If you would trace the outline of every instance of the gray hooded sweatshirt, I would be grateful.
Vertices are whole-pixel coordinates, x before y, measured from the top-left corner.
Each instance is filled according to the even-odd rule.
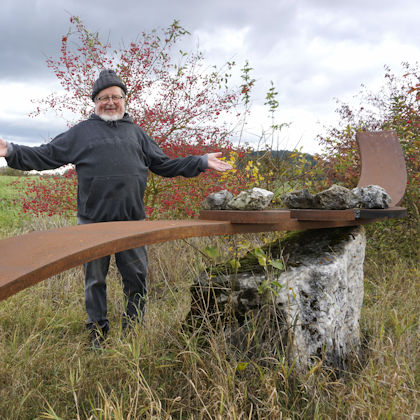
[[[78,180],[78,191],[77,196],[78,216],[97,222],[107,221],[140,220],[146,218],[143,199],[149,170],[164,177],[173,177],[179,175],[186,177],[194,177],[207,169],[207,156],[190,156],[183,158],[170,159],[148,135],[125,114],[122,120],[108,123],[93,113],[90,118],[76,125],[64,133],[57,136],[50,142],[37,147],[30,147],[9,143],[6,161],[10,167],[21,170],[41,170],[54,169],[69,163],[75,164]]]

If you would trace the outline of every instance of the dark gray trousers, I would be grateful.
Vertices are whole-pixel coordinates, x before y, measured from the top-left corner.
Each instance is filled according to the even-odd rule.
[[[126,308],[123,317],[123,326],[124,328],[129,320],[135,320],[141,318],[143,314],[145,301],[147,293],[146,280],[148,261],[146,247],[140,247],[120,252],[115,254],[115,259],[117,267],[122,277],[124,295],[126,300]],[[84,264],[85,270],[85,305],[88,316],[87,324],[88,328],[100,327],[105,334],[108,330],[110,325],[107,316],[106,277],[108,272],[110,260],[110,256],[107,256]],[[85,224],[94,222],[84,218],[78,217],[78,224]]]

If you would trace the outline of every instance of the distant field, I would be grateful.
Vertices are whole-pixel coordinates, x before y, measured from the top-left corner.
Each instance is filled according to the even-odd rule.
[[[9,186],[12,182],[17,180],[20,177],[14,176],[0,176],[0,194],[2,201],[3,199],[12,198],[16,198],[18,195],[17,191],[12,187]]]
[[[26,219],[26,216],[20,214],[21,210],[21,206],[18,204],[22,193],[18,189],[11,185],[13,181],[15,181],[20,178],[16,176],[0,176],[0,231],[8,230],[12,230],[18,227],[22,224],[22,219]]]

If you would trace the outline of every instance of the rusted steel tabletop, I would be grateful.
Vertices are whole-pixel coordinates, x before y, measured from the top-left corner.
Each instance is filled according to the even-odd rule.
[[[246,233],[299,230],[318,228],[329,228],[356,225],[367,223],[363,220],[343,221],[298,221],[290,218],[279,223],[234,224],[228,221],[196,220],[174,220],[111,222],[74,226],[32,233],[0,240],[0,301],[30,286],[61,272],[95,259],[118,252],[140,246],[190,237],[211,236]]]
[[[267,209],[260,211],[232,210],[202,210],[200,213],[199,218],[203,220],[219,220],[229,221],[233,223],[245,224],[249,223],[254,224],[283,223],[291,220],[291,210],[287,209]]]
[[[229,221],[235,224],[252,224],[283,223],[291,220],[320,222],[335,221],[341,222],[346,221],[354,221],[360,219],[369,219],[400,218],[406,216],[406,209],[401,207],[394,207],[385,209],[357,209],[333,210],[311,209],[269,209],[261,211],[216,210],[204,210],[200,212],[200,219],[207,220],[220,220]],[[323,224],[318,224],[317,228],[324,228]]]
[[[398,218],[406,217],[406,209],[401,207],[392,207],[385,209],[357,209],[359,208],[340,210],[332,210],[310,209],[294,209],[290,210],[290,217],[301,221],[306,220],[317,221],[338,220],[346,220],[369,219]]]

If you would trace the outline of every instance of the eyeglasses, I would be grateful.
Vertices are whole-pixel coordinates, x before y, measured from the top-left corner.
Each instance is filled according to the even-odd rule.
[[[96,102],[106,103],[107,102],[110,100],[112,100],[112,102],[118,102],[125,98],[123,97],[125,96],[118,96],[115,95],[111,96],[105,96],[96,98]]]

